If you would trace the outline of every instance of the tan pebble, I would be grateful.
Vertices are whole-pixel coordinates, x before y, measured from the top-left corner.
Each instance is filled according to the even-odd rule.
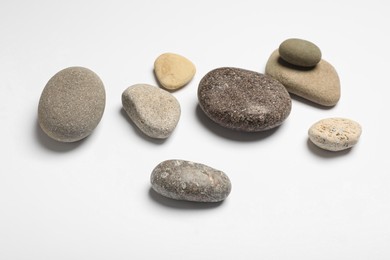
[[[344,118],[328,118],[319,121],[310,127],[308,132],[309,138],[315,145],[323,149],[331,151],[339,151],[344,150],[350,148],[355,145],[358,141],[362,132],[360,124],[352,120]]]
[[[169,90],[175,90],[180,88],[184,86],[189,83],[194,76],[196,71],[194,64],[189,60],[181,55],[170,53],[166,53],[159,56],[156,60],[154,64],[154,70],[157,78],[161,85],[165,88]]]

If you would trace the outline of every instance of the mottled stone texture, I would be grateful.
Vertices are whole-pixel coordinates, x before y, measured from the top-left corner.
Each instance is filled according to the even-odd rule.
[[[156,166],[151,175],[151,180],[152,188],[158,193],[164,196],[172,199],[199,202],[218,202],[224,200],[230,194],[231,188],[231,183],[227,175],[221,171],[212,168],[203,164],[180,160],[167,160]]]
[[[237,68],[226,67],[213,70],[206,74],[200,82],[198,90],[198,98],[200,106],[207,116],[218,124],[227,128],[237,130],[249,132],[256,132],[270,129],[280,125],[289,116],[291,109],[291,98],[283,85],[271,77],[255,72]]]
[[[306,40],[293,38],[292,39],[288,39],[281,43],[279,47],[279,52],[281,57],[287,62],[294,65],[305,67],[312,67],[319,63],[322,55],[320,50],[318,46],[311,42]]]
[[[308,132],[309,138],[315,145],[323,149],[331,151],[339,151],[344,150],[350,148],[355,145],[358,141],[362,132],[360,124],[352,120],[345,118],[328,118],[319,121],[310,127]]]
[[[124,109],[130,118],[144,134],[150,137],[160,139],[168,138],[176,127],[180,118],[181,110],[180,105],[176,98],[173,95],[166,91],[157,87],[145,84],[136,84],[126,89],[122,94],[122,103]]]
[[[38,108],[38,118],[39,124],[43,131],[50,137],[58,141],[65,142],[74,142],[82,139],[91,134],[101,120],[105,106],[105,92],[103,83],[98,76],[92,71],[86,68],[80,67],[71,67],[60,71],[51,78],[46,85],[41,95]]]

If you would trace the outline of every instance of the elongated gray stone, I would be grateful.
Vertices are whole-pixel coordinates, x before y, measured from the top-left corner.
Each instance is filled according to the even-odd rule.
[[[199,83],[198,92],[198,98],[200,106],[207,116],[216,123],[224,127],[231,129],[248,132],[256,132],[270,129],[280,125],[289,116],[291,109],[291,99],[286,89],[281,83],[269,76],[252,71],[236,68],[225,67],[213,70],[206,74]]]
[[[312,67],[321,61],[321,57],[322,55],[320,50],[318,46],[311,42],[306,40],[293,38],[292,39],[288,39],[281,43],[279,47],[279,52],[281,57],[287,62],[294,65],[306,67]]]
[[[71,67],[62,70],[53,76],[46,85],[41,95],[38,107],[38,122],[43,131],[50,137],[58,141],[65,142],[74,142],[82,139],[91,134],[101,120],[104,111],[106,98],[104,86],[100,78],[92,71],[86,68],[80,67]]]
[[[221,171],[212,168],[203,164],[180,160],[167,160],[156,166],[151,175],[151,183],[154,190],[161,195],[172,199],[199,202],[218,202],[224,200],[230,194],[231,188],[231,183],[227,175]]]

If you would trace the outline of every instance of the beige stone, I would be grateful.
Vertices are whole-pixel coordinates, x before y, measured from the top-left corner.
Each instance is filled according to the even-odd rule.
[[[289,92],[318,104],[325,106],[332,106],[336,105],[340,98],[340,81],[337,72],[331,64],[322,59],[314,68],[302,68],[289,64],[281,59],[278,50],[275,50],[270,57],[266,65],[265,72],[279,81],[284,85]]]
[[[331,151],[339,151],[344,150],[350,148],[355,145],[358,141],[362,132],[360,124],[352,120],[344,118],[328,118],[319,121],[310,127],[308,132],[309,138],[315,145],[323,149]]]
[[[163,87],[169,90],[175,90],[180,88],[184,86],[189,83],[194,76],[196,71],[194,64],[189,60],[181,55],[170,53],[164,53],[157,58],[154,64],[154,68],[155,74],[158,80]]]

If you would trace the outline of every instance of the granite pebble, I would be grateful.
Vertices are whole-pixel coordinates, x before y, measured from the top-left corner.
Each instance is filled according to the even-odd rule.
[[[206,74],[199,83],[198,92],[199,105],[208,117],[219,125],[230,129],[248,132],[256,132],[271,129],[281,125],[291,112],[291,100],[289,94],[285,88],[281,83],[269,76],[256,72],[237,68],[225,67],[213,70]]]
[[[308,132],[309,139],[317,146],[323,149],[330,151],[339,151],[347,149],[353,147],[358,141],[362,132],[360,124],[352,120],[345,118],[327,118],[317,122],[311,126]]]
[[[175,90],[180,88],[184,86],[189,83],[194,76],[196,72],[195,65],[191,61],[184,57],[180,55],[172,53],[164,53],[155,60],[154,67],[155,74],[158,80],[162,86],[166,89],[171,90]]]
[[[169,137],[177,125],[180,118],[181,110],[178,100],[170,93],[160,88],[146,84],[137,84],[127,88],[122,94],[122,105],[127,114],[137,127],[146,135],[153,138],[164,139]]]
[[[38,121],[41,128],[48,136],[55,140],[62,142],[73,142],[78,141],[90,135],[97,126],[101,119],[105,108],[105,103],[106,97],[103,83],[97,74],[87,68],[79,67],[69,67],[58,72],[50,79],[44,88],[39,100],[38,111]]]
[[[203,164],[182,160],[168,160],[162,162],[155,167],[151,175],[151,183],[154,190],[161,195],[172,199],[199,202],[219,202],[225,200],[231,192],[231,183],[227,175],[223,172],[215,169]]]
[[[322,57],[321,51],[318,46],[311,42],[306,40],[300,39],[292,38],[286,40],[280,44],[279,49],[280,56],[287,62],[294,65],[305,67],[313,67],[321,61],[321,55]]]
[[[336,105],[340,98],[340,81],[337,72],[331,64],[322,59],[314,68],[304,68],[292,65],[284,61],[280,56],[278,50],[275,50],[272,54],[267,62],[265,72],[283,84],[289,92],[323,106],[332,106]]]

